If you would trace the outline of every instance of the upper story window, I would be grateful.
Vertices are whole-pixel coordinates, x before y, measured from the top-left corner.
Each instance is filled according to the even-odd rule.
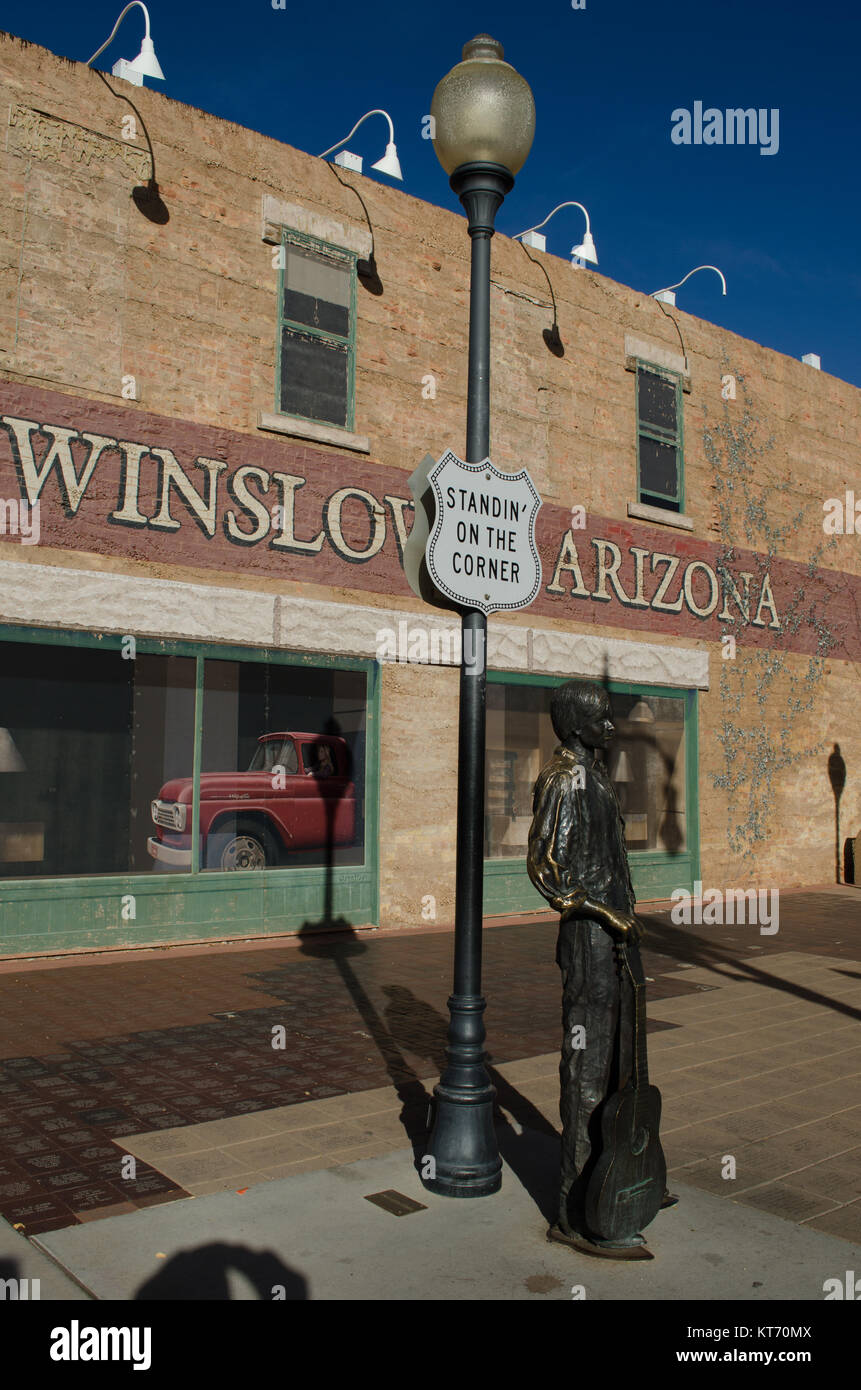
[[[682,384],[679,373],[638,361],[636,374],[637,390],[638,464],[638,499],[641,503],[677,512],[684,511],[683,467]]]
[[[283,253],[280,280],[279,356],[277,380],[277,409],[281,413],[352,430],[354,415],[356,287],[356,254],[327,244],[312,237],[285,229],[282,234]]]

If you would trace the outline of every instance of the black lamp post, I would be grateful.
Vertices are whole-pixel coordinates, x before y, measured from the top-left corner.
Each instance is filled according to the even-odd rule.
[[[434,1158],[435,1176],[422,1178],[428,1190],[454,1197],[486,1196],[499,1190],[502,1165],[493,1125],[494,1090],[484,1063],[484,999],[481,994],[481,948],[483,889],[486,690],[486,615],[478,609],[463,612],[463,650],[474,654],[474,665],[461,664],[460,689],[454,984],[451,998],[446,1070],[435,1090],[434,1121],[426,1156]],[[490,248],[495,216],[529,152],[534,135],[535,111],[530,85],[504,60],[502,46],[484,33],[465,45],[462,60],[438,84],[431,105],[435,151],[467,213],[471,262],[466,460],[478,464],[489,456]]]

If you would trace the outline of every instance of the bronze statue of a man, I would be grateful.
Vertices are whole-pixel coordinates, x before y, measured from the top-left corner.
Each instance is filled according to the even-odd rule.
[[[561,915],[557,952],[563,986],[563,1037],[561,1067],[562,1164],[558,1224],[550,1233],[592,1253],[625,1258],[649,1257],[642,1235],[636,1233],[609,1240],[590,1230],[586,1213],[588,1188],[602,1149],[602,1106],[610,1094],[621,1091],[629,1081],[634,1060],[634,983],[616,959],[614,940],[635,949],[642,929],[634,913],[635,900],[624,839],[624,823],[603,756],[614,734],[608,694],[598,683],[574,679],[555,689],[550,703],[551,720],[560,744],[536,781],[528,853],[528,871],[533,884]]]

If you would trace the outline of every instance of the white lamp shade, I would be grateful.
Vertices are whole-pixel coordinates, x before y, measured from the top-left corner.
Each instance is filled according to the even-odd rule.
[[[591,232],[587,232],[581,244],[573,248],[571,253],[572,257],[576,257],[596,265],[598,264],[598,258]]]
[[[148,37],[144,37],[139,55],[127,65],[140,75],[164,81],[164,75],[155,53],[152,40]]]
[[[26,771],[25,763],[12,738],[10,731],[6,728],[0,728],[0,772],[21,772]]]
[[[402,181],[402,174],[395,144],[388,141],[384,156],[370,167],[375,170],[388,175]]]
[[[613,781],[619,784],[633,782],[633,777],[627,752],[624,749],[619,752],[615,768],[611,775]]]
[[[655,722],[655,715],[651,708],[645,699],[642,699],[637,702],[628,715],[629,722]]]

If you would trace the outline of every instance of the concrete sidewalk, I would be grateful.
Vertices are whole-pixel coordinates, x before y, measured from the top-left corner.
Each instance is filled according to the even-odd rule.
[[[0,1280],[6,1280],[4,1302],[14,1297],[22,1301],[90,1301],[93,1295],[81,1287],[69,1273],[58,1266],[56,1262],[0,1217]],[[8,1281],[15,1281],[17,1287],[12,1291]]]
[[[825,1279],[844,1279],[847,1268],[861,1268],[861,1250],[848,1242],[680,1184],[680,1205],[660,1214],[648,1232],[652,1262],[625,1263],[597,1260],[546,1241],[546,1228],[554,1197],[556,1146],[549,1136],[526,1131],[520,1136],[514,1164],[506,1163],[500,1193],[480,1200],[452,1200],[427,1193],[416,1175],[410,1150],[261,1184],[244,1191],[212,1194],[53,1232],[32,1239],[101,1299],[178,1299],[453,1300],[678,1300],[823,1300]],[[424,1208],[398,1217],[365,1199],[389,1188],[422,1204]],[[59,1297],[54,1285],[42,1297]]]

